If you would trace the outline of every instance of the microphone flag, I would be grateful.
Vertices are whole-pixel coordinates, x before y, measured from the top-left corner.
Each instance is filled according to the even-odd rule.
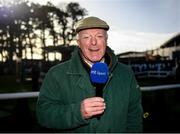
[[[106,83],[106,82],[108,79],[108,67],[106,63],[97,62],[94,64],[93,65],[90,72],[90,77],[92,82],[95,83]]]

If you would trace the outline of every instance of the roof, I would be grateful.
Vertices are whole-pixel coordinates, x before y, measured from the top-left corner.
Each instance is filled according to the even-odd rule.
[[[163,43],[160,47],[160,48],[164,48],[173,47],[174,45],[173,41],[177,40],[179,43],[175,45],[178,45],[176,46],[180,45],[180,33],[177,33],[171,37]]]
[[[146,52],[140,52],[132,51],[128,51],[130,52],[125,52],[117,55],[117,56],[122,58],[131,57],[144,57],[144,56]]]

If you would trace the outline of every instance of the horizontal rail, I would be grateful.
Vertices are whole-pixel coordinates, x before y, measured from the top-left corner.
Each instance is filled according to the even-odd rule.
[[[172,89],[180,88],[180,84],[170,84],[168,85],[163,85],[153,86],[149,86],[141,87],[141,91],[150,91],[159,90]]]
[[[15,99],[27,98],[31,98],[38,97],[39,93],[38,91],[36,92],[26,92],[10,93],[0,93],[0,100]],[[180,84],[170,84],[168,85],[164,85],[154,86],[150,86],[140,87],[141,91],[151,91],[160,90],[171,89],[180,88]]]
[[[0,93],[0,100],[13,99],[29,98],[38,97],[39,93],[40,92],[20,92],[16,93]]]

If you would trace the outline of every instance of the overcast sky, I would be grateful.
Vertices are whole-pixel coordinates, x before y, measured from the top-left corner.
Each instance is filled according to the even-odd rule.
[[[120,53],[128,51],[143,51],[156,48],[166,40],[179,32],[180,32],[180,0],[48,0],[60,7],[61,3],[78,2],[81,7],[85,8],[88,12],[88,16],[95,16],[99,17],[104,20],[110,25],[109,36],[109,41],[108,45],[114,49],[116,53]],[[38,0],[37,1],[41,3],[46,3],[46,0]],[[34,3],[36,0],[32,0]]]

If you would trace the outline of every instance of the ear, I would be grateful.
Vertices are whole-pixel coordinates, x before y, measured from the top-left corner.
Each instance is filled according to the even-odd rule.
[[[78,45],[79,48],[80,46],[79,47],[80,42],[79,39],[76,39],[76,41]]]
[[[106,31],[106,40],[108,40],[108,35]]]

